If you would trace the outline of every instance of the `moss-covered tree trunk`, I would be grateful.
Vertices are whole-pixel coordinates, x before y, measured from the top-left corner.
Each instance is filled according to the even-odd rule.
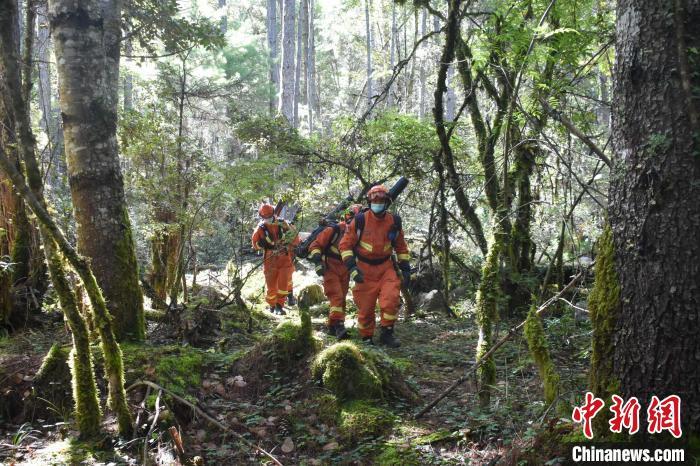
[[[162,228],[155,232],[151,239],[151,270],[149,276],[150,283],[161,303],[165,303],[170,291],[176,283],[179,266],[179,261],[180,237],[176,227],[174,214],[170,214],[156,213],[156,221],[162,224]]]
[[[114,331],[118,339],[144,339],[143,300],[139,284],[135,251],[130,222],[125,203],[123,182],[117,151],[116,128],[116,90],[112,89],[114,53],[114,31],[113,18],[103,13],[97,0],[51,0],[50,5],[50,23],[57,61],[60,103],[62,113],[69,180],[77,225],[78,250],[90,259],[92,267],[108,303],[110,312],[114,317]]]
[[[611,178],[609,219],[613,235],[616,269],[620,286],[620,300],[614,340],[613,370],[624,397],[637,396],[641,403],[650,400],[653,394],[661,398],[674,394],[682,398],[683,439],[689,433],[700,434],[700,337],[700,162],[700,78],[698,74],[700,41],[700,0],[659,2],[655,0],[619,0],[617,18],[615,82],[613,109],[613,145],[615,153]]]
[[[498,306],[501,299],[500,276],[500,257],[503,246],[503,235],[495,234],[482,268],[482,274],[476,298],[476,318],[479,334],[476,352],[476,359],[480,360],[491,348],[493,344],[493,330],[499,316]],[[496,376],[496,366],[491,356],[477,371],[477,377],[479,385],[479,399],[482,407],[487,407],[490,402],[491,387],[495,384]]]

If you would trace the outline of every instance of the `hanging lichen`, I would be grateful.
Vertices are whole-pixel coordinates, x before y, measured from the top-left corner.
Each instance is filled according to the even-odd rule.
[[[533,305],[530,310],[527,317],[524,329],[524,333],[527,341],[530,353],[537,367],[544,386],[544,393],[546,405],[551,405],[555,400],[558,394],[560,378],[552,361],[549,350],[542,323],[536,312],[537,308]]]
[[[618,390],[620,384],[613,374],[613,365],[614,345],[613,338],[619,309],[620,293],[619,280],[615,269],[613,237],[610,227],[606,226],[599,240],[598,251],[595,269],[595,283],[589,297],[589,309],[593,330],[591,364],[591,368],[589,376],[589,388],[596,396],[606,399]]]
[[[495,235],[495,239],[482,267],[482,275],[476,299],[476,319],[479,331],[479,338],[476,353],[476,359],[480,360],[490,349],[493,343],[493,327],[498,318],[497,306],[501,295],[500,288],[499,258],[503,239],[501,235]],[[490,399],[490,387],[495,384],[496,369],[494,359],[490,358],[478,368],[477,375],[480,389],[479,394],[481,406],[488,406]]]

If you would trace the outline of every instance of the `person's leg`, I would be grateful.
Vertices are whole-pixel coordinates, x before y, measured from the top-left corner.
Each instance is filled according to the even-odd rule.
[[[266,286],[266,290],[265,299],[267,303],[270,307],[272,312],[274,308],[277,301],[277,281],[278,269],[270,264],[265,264],[264,269],[264,274]]]
[[[368,340],[372,338],[376,325],[375,309],[379,292],[379,281],[376,272],[368,265],[360,264],[360,268],[364,276],[364,282],[355,284],[352,289],[353,299],[358,309],[358,326],[360,335],[364,340]]]
[[[390,261],[385,269],[380,281],[379,292],[380,322],[381,329],[380,338],[380,343],[385,344],[391,347],[398,347],[399,343],[394,336],[394,327],[398,317],[398,312],[400,300],[400,292],[401,282]]]

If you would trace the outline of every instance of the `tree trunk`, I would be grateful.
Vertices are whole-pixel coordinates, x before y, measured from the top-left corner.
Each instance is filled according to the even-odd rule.
[[[422,120],[425,116],[425,110],[427,102],[427,89],[426,85],[427,73],[427,64],[425,58],[420,59],[420,67],[419,78],[420,82],[419,111],[419,118]],[[427,9],[422,9],[420,36],[423,37],[427,34]]]
[[[293,122],[294,127],[299,127],[299,104],[302,88],[301,84],[303,64],[303,31],[306,20],[306,12],[303,4],[300,3],[297,28],[296,41],[296,59],[294,79],[294,99]]]
[[[49,143],[47,147],[48,153],[47,155],[52,153],[52,149],[56,143],[56,128],[54,122],[54,118],[51,97],[51,74],[50,63],[51,59],[47,2],[37,2],[37,37],[36,50],[38,73],[38,85],[39,103],[42,116],[42,127],[47,136]],[[41,159],[49,158],[45,156]]]
[[[277,27],[277,12],[276,8],[277,4],[276,0],[267,0],[267,38],[269,58],[270,82],[270,114],[274,115],[277,110],[278,106],[279,78],[278,48]]]
[[[116,113],[119,55],[118,7],[107,5],[101,11],[96,0],[55,0],[50,3],[51,27],[56,53],[69,180],[77,225],[78,249],[91,260],[91,265],[103,292],[114,320],[114,331],[118,340],[131,339],[142,340],[144,336],[143,300],[138,279],[136,258],[130,222],[125,203],[123,181],[118,157],[116,134]]]
[[[220,20],[220,31],[224,36],[227,32],[227,28],[228,24],[227,19],[227,11],[226,7],[227,3],[226,0],[218,0],[218,5],[221,13]]]
[[[396,2],[392,1],[391,4],[391,26],[390,49],[390,68],[389,73],[393,73],[396,61],[397,37],[396,10]],[[394,104],[393,94],[391,89],[392,88],[388,89],[387,102],[387,106],[391,108]]]
[[[700,79],[690,65],[697,69],[697,56],[691,52],[700,48],[700,0],[661,2],[653,0],[620,0],[618,4],[615,79],[613,114],[613,140],[616,157],[611,178],[609,218],[614,238],[616,267],[620,286],[620,306],[614,342],[614,372],[624,397],[636,396],[643,404],[656,394],[660,399],[674,393],[682,398],[682,421],[685,428],[696,434],[700,432],[700,373],[697,369],[700,356],[700,281],[700,155],[700,124],[698,120],[698,91]]]
[[[133,76],[130,70],[127,71],[124,76],[123,87],[123,107],[124,111],[129,111],[133,109]],[[133,52],[133,46],[131,38],[128,38],[125,43],[125,55],[130,56]],[[133,63],[133,60],[129,58],[128,61]]]
[[[281,87],[278,112],[284,116],[290,125],[294,123],[294,103],[295,81],[295,0],[283,0],[283,7],[282,51]]]
[[[367,77],[366,94],[368,102],[368,106],[371,106],[373,94],[372,76],[373,72],[372,63],[372,41],[370,17],[370,0],[365,0],[365,12],[366,34],[366,71]]]
[[[309,120],[309,130],[312,134],[314,127],[314,114],[320,118],[320,105],[318,87],[316,75],[315,39],[315,34],[314,19],[315,15],[314,0],[308,0],[308,14],[309,32],[308,63],[307,88]]]

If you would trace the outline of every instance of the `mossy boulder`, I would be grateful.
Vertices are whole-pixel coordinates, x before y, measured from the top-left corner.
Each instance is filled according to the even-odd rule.
[[[340,342],[329,347],[317,355],[311,366],[312,377],[335,395],[340,401],[367,399],[382,399],[392,395],[411,400],[415,400],[416,396],[414,391],[407,385],[400,370],[386,354],[380,350],[368,348],[361,348],[350,342]]]
[[[312,284],[303,288],[299,293],[298,300],[298,304],[300,308],[308,309],[312,306],[325,302],[326,298],[323,289],[320,285],[316,284]]]
[[[316,350],[316,343],[312,335],[311,323],[308,313],[302,313],[302,321],[300,325],[289,321],[284,322],[274,329],[269,341],[262,344],[268,347],[264,351],[269,352],[274,362],[280,367],[284,367],[312,353]]]
[[[356,400],[346,404],[341,408],[338,426],[338,432],[342,440],[349,443],[356,443],[365,438],[381,436],[390,431],[394,423],[394,417],[391,413],[384,409],[373,405],[366,401],[360,400]]]

